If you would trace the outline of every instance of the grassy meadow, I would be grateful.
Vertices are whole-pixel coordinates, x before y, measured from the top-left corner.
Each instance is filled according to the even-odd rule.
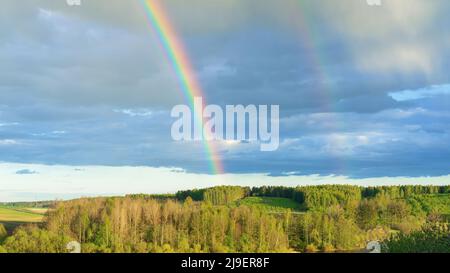
[[[42,222],[45,215],[48,209],[44,208],[36,208],[20,207],[16,207],[0,206],[0,224],[3,224],[7,230],[11,231],[16,227],[23,224],[34,223],[38,223]]]
[[[282,213],[286,212],[290,210],[295,213],[298,213],[305,210],[303,208],[299,203],[292,200],[288,198],[272,197],[246,197],[246,198],[239,200],[235,202],[237,206],[248,206],[257,208],[267,212],[276,213]]]

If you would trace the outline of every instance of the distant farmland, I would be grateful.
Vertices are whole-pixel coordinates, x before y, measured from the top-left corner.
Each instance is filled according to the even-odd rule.
[[[48,209],[44,208],[36,208],[16,207],[12,207],[0,206],[0,223],[2,224],[10,231],[20,224],[33,223],[39,223],[43,221],[43,218]]]

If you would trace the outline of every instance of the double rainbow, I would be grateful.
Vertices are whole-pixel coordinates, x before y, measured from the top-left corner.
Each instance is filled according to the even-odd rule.
[[[205,105],[205,96],[196,79],[195,73],[189,60],[187,53],[176,32],[172,26],[164,9],[159,0],[139,0],[143,6],[152,29],[155,31],[166,54],[176,74],[181,89],[186,100],[190,106],[195,111],[194,116],[194,121],[201,129],[204,125],[202,110],[194,107],[194,99],[201,96]],[[207,141],[204,136],[203,144],[206,155],[208,159],[209,169],[212,174],[224,174],[224,169],[220,157],[212,141]]]

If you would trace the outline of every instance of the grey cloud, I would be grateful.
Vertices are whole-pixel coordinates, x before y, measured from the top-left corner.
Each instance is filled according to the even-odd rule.
[[[16,174],[19,175],[30,175],[37,174],[37,172],[32,170],[27,169],[24,169],[16,171]]]

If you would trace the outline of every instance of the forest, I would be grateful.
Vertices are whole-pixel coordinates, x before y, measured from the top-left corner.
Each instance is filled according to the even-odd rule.
[[[223,253],[236,252],[243,253],[256,252],[260,253],[275,252],[364,252],[368,241],[379,241],[383,252],[450,252],[450,186],[396,186],[364,187],[345,185],[325,185],[321,186],[278,187],[255,187],[221,186],[204,189],[197,189],[162,195],[138,194],[116,197],[83,198],[67,201],[51,202],[42,222],[19,225],[9,231],[0,223],[0,253],[46,253],[67,252],[66,244],[71,241],[79,242],[83,253]]]

